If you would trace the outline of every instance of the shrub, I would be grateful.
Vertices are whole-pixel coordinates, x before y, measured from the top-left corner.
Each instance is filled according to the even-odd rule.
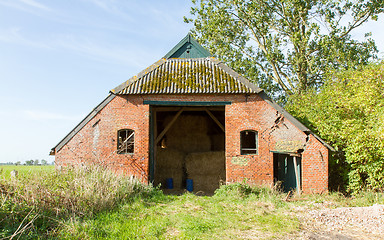
[[[349,191],[356,193],[362,190],[384,191],[384,185],[384,97],[383,93],[384,77],[384,62],[376,64],[371,64],[360,69],[337,72],[330,76],[319,92],[312,90],[300,95],[292,96],[290,102],[286,105],[286,109],[317,133],[325,140],[331,143],[337,151],[334,155],[334,161],[330,163],[330,176],[335,180],[347,182]],[[339,174],[342,176],[336,178],[332,177]]]
[[[242,198],[255,197],[259,199],[266,199],[273,200],[279,198],[280,194],[281,193],[277,190],[273,188],[264,187],[256,186],[252,186],[248,184],[244,183],[233,183],[231,184],[223,185],[218,189],[215,192],[215,196],[218,197],[230,197],[232,196],[236,198],[240,197]]]

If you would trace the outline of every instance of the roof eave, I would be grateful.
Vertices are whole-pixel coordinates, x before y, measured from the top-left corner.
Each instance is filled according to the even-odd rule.
[[[162,65],[166,60],[165,58],[162,58],[151,65],[126,81],[114,88],[115,89],[110,90],[110,93],[114,94],[118,94],[120,92],[128,86],[145,75],[152,71],[156,68]]]
[[[62,147],[66,145],[83,127],[90,121],[110,102],[114,99],[116,95],[111,93],[97,106],[73,129],[54,147],[50,150],[50,155],[56,155],[56,153],[62,149]]]
[[[283,108],[274,101],[263,91],[259,93],[259,96],[268,103],[275,109],[279,112],[290,122],[300,130],[306,134],[308,135],[312,135],[325,146],[330,150],[333,151],[335,151],[335,149],[314,133],[299,121],[295,118]]]
[[[213,57],[209,57],[208,59],[216,64],[225,71],[233,77],[238,80],[247,87],[251,89],[256,93],[259,93],[263,91],[264,90],[260,88],[253,83],[252,84],[249,80],[238,73],[221,61]]]

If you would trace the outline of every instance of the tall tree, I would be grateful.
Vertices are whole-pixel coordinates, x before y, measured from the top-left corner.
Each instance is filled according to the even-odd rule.
[[[377,20],[377,16],[384,11],[384,0],[253,0],[248,1],[240,0],[192,0],[195,6],[191,8],[192,18],[185,18],[185,22],[194,24],[192,32],[202,44],[207,46],[214,55],[226,62],[232,67],[275,95],[300,93],[313,86],[318,87],[323,83],[323,75],[330,69],[349,69],[361,64],[366,64],[378,52],[374,42],[367,33],[365,41],[360,42],[351,38],[351,31],[359,27],[370,19]]]
[[[29,165],[33,165],[34,164],[34,160],[28,160],[24,162],[26,163],[24,164]]]

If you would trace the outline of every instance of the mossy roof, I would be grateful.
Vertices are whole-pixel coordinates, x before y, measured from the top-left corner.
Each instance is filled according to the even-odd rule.
[[[226,65],[212,57],[205,58],[178,58],[162,59],[145,70],[114,89],[110,91],[115,94],[180,94],[213,93],[258,93],[263,91]]]

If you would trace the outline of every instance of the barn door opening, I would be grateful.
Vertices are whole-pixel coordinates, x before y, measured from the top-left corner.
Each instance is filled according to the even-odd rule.
[[[274,178],[275,182],[281,182],[282,189],[286,192],[293,190],[300,190],[301,182],[301,158],[296,156],[292,156],[288,154],[280,153],[273,153],[274,161]]]
[[[167,193],[180,193],[184,192],[187,186],[187,179],[192,180],[193,186],[193,192],[201,192],[208,195],[212,194],[220,186],[220,182],[226,180],[225,163],[225,106],[152,106],[153,126],[153,137],[151,137],[153,144],[152,151],[153,151],[151,164],[153,164],[153,182],[156,186],[160,184],[162,189]]]

